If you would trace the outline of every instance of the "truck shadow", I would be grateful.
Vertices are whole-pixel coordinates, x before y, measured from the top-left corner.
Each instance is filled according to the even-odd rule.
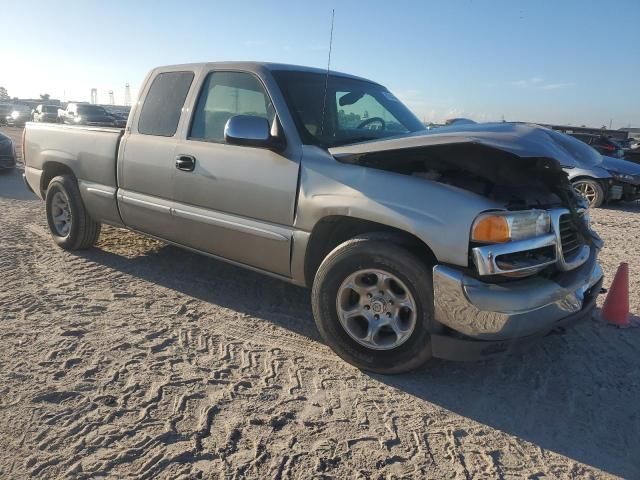
[[[595,321],[579,326],[563,335],[549,336],[523,352],[475,363],[459,363],[434,360],[418,372],[397,376],[370,375],[375,380],[454,413],[503,432],[539,446],[541,461],[550,462],[544,451],[549,450],[615,475],[627,478],[640,478],[640,458],[636,454],[640,440],[640,417],[638,406],[640,395],[640,346],[638,331],[621,331]],[[321,341],[313,321],[308,290],[171,246],[161,246],[131,258],[98,248],[78,254],[113,269],[217,305],[260,318],[314,340]],[[457,428],[453,435],[465,436],[472,433]],[[632,359],[632,364],[621,363],[619,358]]]
[[[114,270],[135,276],[149,282],[165,287],[208,303],[267,320],[311,339],[321,341],[314,322],[310,308],[310,292],[306,289],[208,257],[169,245],[163,245],[136,256],[121,255],[99,248],[95,248],[78,254],[92,261],[100,263]],[[130,232],[120,232],[124,235],[138,236]]]
[[[459,415],[536,445],[541,449],[540,456],[544,458],[544,451],[548,450],[623,478],[640,478],[640,459],[637,454],[640,437],[640,421],[637,404],[640,393],[638,382],[630,379],[639,377],[638,347],[610,340],[597,339],[599,331],[607,327],[590,322],[570,330],[563,336],[550,336],[523,352],[476,363],[433,362],[421,371],[397,377],[374,376],[377,380]],[[633,354],[625,355],[616,350],[615,343],[621,349],[633,350]],[[635,360],[632,365],[621,363],[620,357]],[[457,430],[454,435],[463,437],[472,432]],[[611,331],[617,339],[619,332]]]
[[[17,167],[7,171],[0,171],[0,198],[12,199],[15,200],[37,200],[37,197],[27,189],[22,179],[23,169]]]

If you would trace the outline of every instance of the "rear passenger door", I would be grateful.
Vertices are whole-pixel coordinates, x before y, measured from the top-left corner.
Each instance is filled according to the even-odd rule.
[[[179,130],[182,111],[194,78],[194,72],[179,70],[158,73],[152,80],[143,93],[144,102],[131,123],[131,132],[124,136],[120,151],[118,169],[118,201],[122,220],[128,227],[172,241],[179,241],[171,213],[173,185],[173,176],[175,169],[175,151],[178,140],[176,134]]]
[[[206,71],[203,84],[195,103],[193,118],[176,152],[177,156],[193,159],[193,168],[189,171],[175,168],[174,196],[176,224],[183,236],[181,243],[228,259],[283,275],[290,274],[290,252],[299,163],[299,151],[293,143],[282,152],[264,148],[230,145],[225,142],[224,133],[226,122],[234,115],[248,115],[264,117],[273,125],[278,119],[271,98],[261,80],[254,73],[238,71]]]

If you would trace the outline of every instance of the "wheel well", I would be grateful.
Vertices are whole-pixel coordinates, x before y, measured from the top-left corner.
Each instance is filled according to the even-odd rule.
[[[306,248],[305,261],[305,281],[308,286],[312,285],[316,273],[321,263],[331,251],[339,245],[350,239],[363,234],[379,234],[386,240],[401,245],[416,255],[428,264],[436,263],[436,258],[431,249],[424,242],[414,235],[403,230],[379,223],[347,216],[330,216],[321,220],[315,225]]]
[[[71,168],[64,164],[56,162],[46,162],[43,167],[43,173],[41,179],[41,183],[40,187],[41,191],[44,195],[51,180],[55,177],[61,175],[71,175],[75,180],[75,176]]]
[[[596,178],[585,175],[581,175],[573,178],[569,181],[574,182],[580,180],[588,180],[595,181],[599,183],[601,183],[601,180]]]

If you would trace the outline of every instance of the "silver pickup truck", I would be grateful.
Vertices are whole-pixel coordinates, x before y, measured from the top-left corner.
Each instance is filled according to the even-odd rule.
[[[593,161],[597,153],[580,141],[537,126],[507,123],[459,126],[430,131],[384,86],[355,76],[281,64],[232,62],[181,65],[156,68],[145,78],[125,130],[27,123],[24,140],[26,184],[46,202],[46,215],[53,239],[60,247],[71,250],[90,248],[97,241],[102,223],[123,227],[185,248],[312,288],[312,309],[322,338],[346,361],[372,372],[395,373],[414,369],[432,357],[455,359],[480,358],[504,351],[589,316],[602,285],[602,271],[595,259],[603,243],[590,227],[585,202],[576,195],[560,165],[580,161]]]

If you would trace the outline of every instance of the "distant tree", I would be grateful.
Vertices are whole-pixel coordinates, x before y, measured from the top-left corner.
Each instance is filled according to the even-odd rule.
[[[41,101],[42,100],[46,102],[50,99],[50,94],[46,93],[44,94],[40,94]]]
[[[4,101],[9,100],[10,97],[9,96],[7,91],[5,87],[0,87],[0,101]]]

